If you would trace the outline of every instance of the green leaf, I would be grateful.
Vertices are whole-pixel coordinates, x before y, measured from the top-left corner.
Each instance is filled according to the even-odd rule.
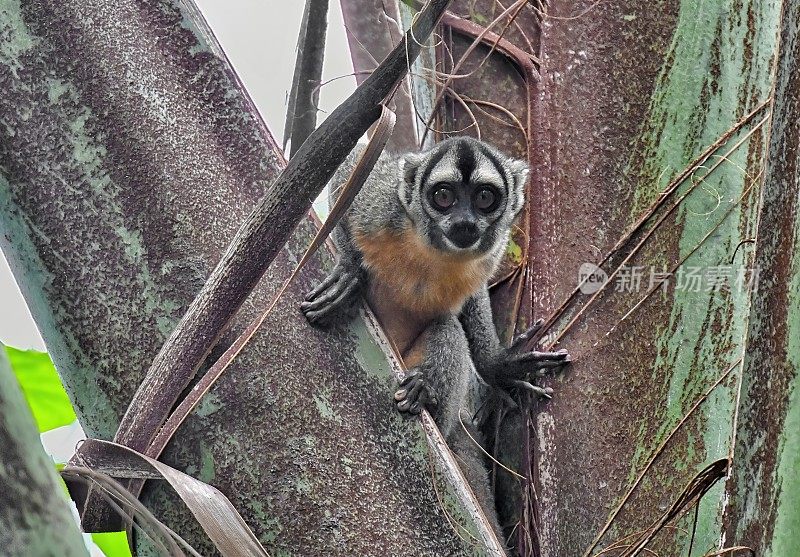
[[[515,264],[518,264],[522,262],[522,248],[511,239],[510,239],[506,249],[506,253]]]
[[[48,354],[31,350],[21,350],[10,347],[5,347],[12,368],[17,378],[39,428],[40,432],[48,431],[52,429],[73,423],[76,419],[75,413]]]
[[[126,533],[124,531],[120,532],[100,533],[91,534],[92,540],[103,552],[106,557],[131,557],[131,553],[128,545]]]

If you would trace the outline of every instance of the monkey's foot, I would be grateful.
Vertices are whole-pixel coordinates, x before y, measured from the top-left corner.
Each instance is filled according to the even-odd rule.
[[[544,377],[548,372],[557,370],[569,364],[571,360],[566,350],[561,350],[554,352],[541,352],[537,351],[517,352],[513,347],[501,351],[496,357],[490,369],[489,377],[494,377],[498,386],[505,387],[514,386],[515,381],[526,381],[532,377]]]
[[[438,401],[430,385],[425,379],[423,373],[419,371],[410,371],[403,379],[400,383],[400,388],[395,392],[394,397],[398,411],[415,415],[419,414],[424,407],[435,407]]]
[[[550,370],[556,370],[568,365],[571,361],[567,351],[563,349],[553,352],[528,351],[524,349],[529,340],[537,334],[543,325],[543,320],[539,319],[526,331],[516,337],[509,348],[503,352],[502,359],[506,369],[510,368],[510,375],[517,379],[521,379],[534,369],[536,376],[542,377]]]
[[[531,328],[515,338],[510,347],[502,350],[497,354],[488,369],[487,378],[494,378],[494,385],[506,391],[527,391],[541,398],[552,398],[553,391],[549,388],[544,388],[535,384],[535,379],[545,376],[549,372],[556,371],[569,364],[571,360],[566,350],[561,350],[553,352],[528,351],[524,349],[529,340],[537,334],[542,326],[542,320],[538,320]]]
[[[358,271],[347,271],[344,266],[337,264],[328,276],[306,296],[305,301],[301,303],[300,308],[303,313],[311,324],[324,327],[332,325],[336,318],[344,318],[351,317],[357,309],[360,298],[360,293],[362,281],[362,273]]]
[[[553,352],[545,352],[533,351],[509,354],[506,364],[529,372],[531,369],[535,369],[535,376],[542,377],[550,371],[562,368],[572,362],[567,351],[563,349]]]

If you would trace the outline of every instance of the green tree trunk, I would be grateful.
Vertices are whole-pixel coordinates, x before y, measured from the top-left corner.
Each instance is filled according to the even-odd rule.
[[[738,409],[733,468],[728,487],[730,500],[726,513],[725,537],[729,545],[749,546],[760,557],[778,557],[800,554],[800,386],[800,27],[800,1],[791,0],[784,3],[781,30],[781,47],[775,83],[775,107],[771,125],[755,262],[762,275],[751,303],[743,379]]]
[[[2,452],[0,463],[0,545],[3,554],[12,557],[70,557],[87,556],[88,552],[81,536],[80,531],[70,510],[63,485],[58,479],[54,464],[44,451],[31,413],[12,371],[4,350],[0,344],[0,445]]]

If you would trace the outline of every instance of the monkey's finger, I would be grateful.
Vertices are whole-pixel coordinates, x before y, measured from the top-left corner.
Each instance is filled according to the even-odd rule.
[[[308,321],[312,324],[318,324],[326,326],[334,324],[334,321],[339,322],[345,322],[352,318],[357,310],[356,303],[358,301],[351,298],[343,297],[342,299],[333,302],[318,309],[314,309],[310,307],[301,305],[300,309]]]
[[[533,369],[537,370],[536,374],[545,375],[548,373],[541,374],[540,371],[545,370],[549,371],[558,369],[563,367],[570,363],[569,361],[544,361],[540,362],[534,361],[526,361],[524,362],[515,362],[521,367],[525,367],[525,373],[529,372]]]
[[[557,371],[571,363],[571,359],[568,359],[553,365],[543,366],[536,366],[535,377],[545,377],[551,374],[555,371]]]
[[[412,408],[418,401],[414,395],[409,392],[405,398],[397,403],[397,409],[401,412],[410,412]]]
[[[323,292],[312,300],[303,302],[301,304],[301,308],[312,310],[318,309],[339,297],[351,284],[342,280],[338,280],[327,288],[327,290]]]
[[[411,390],[416,383],[416,381],[421,374],[418,372],[412,372],[407,375],[400,383],[400,388],[394,393],[394,397],[397,402],[401,401],[407,398]]]
[[[422,409],[426,406],[430,393],[429,389],[425,388],[424,383],[420,380],[421,388],[416,396],[416,400],[413,400],[408,410],[409,413],[416,415],[420,413]]]
[[[424,380],[420,379],[412,385],[410,389],[407,392],[405,396],[397,405],[398,410],[405,412],[410,411],[411,407],[416,403],[420,401],[422,405],[427,398],[425,384]]]
[[[426,404],[427,407],[432,409],[438,407],[438,399],[434,393],[431,389],[427,389],[426,392],[427,399]]]
[[[301,309],[310,320],[312,314],[318,319],[323,319],[331,313],[335,312],[347,301],[349,297],[355,293],[358,287],[358,281],[353,281],[341,287],[337,283],[336,287],[329,292],[311,302],[305,302],[301,303]]]
[[[406,400],[412,401],[412,403],[418,400],[422,397],[428,398],[424,394],[426,391],[426,385],[424,379],[420,378],[420,379],[413,383],[406,396]]]
[[[429,403],[429,397],[432,395],[428,389],[423,388],[419,393],[416,401],[412,403],[408,409],[409,414],[418,415]],[[431,405],[435,407],[435,404]]]
[[[318,312],[312,311],[307,311],[300,309],[303,311],[304,315],[308,321],[311,325],[326,328],[330,327],[333,324]]]
[[[334,269],[329,275],[305,296],[305,301],[310,301],[312,300],[323,291],[329,287],[335,282],[339,279],[340,274],[337,269]]]
[[[534,385],[526,381],[515,380],[511,383],[517,387],[528,391],[542,398],[551,399],[553,394],[553,390],[549,387],[545,388]]]
[[[517,355],[515,358],[517,361],[528,362],[540,362],[543,364],[546,362],[558,362],[559,364],[569,358],[569,356],[566,350],[561,350],[556,352],[543,352],[533,351]]]
[[[412,381],[416,381],[422,377],[422,373],[419,371],[409,371],[398,384],[402,387],[407,387]]]
[[[524,332],[517,336],[512,343],[511,349],[513,350],[517,349],[523,345],[531,338],[540,331],[544,323],[544,320],[540,318],[528,329]]]

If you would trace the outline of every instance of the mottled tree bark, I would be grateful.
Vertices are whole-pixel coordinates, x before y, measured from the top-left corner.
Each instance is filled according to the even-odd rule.
[[[672,0],[653,2],[546,1],[526,2],[506,31],[507,16],[491,28],[526,56],[501,48],[489,56],[495,38],[489,38],[466,59],[442,104],[436,126],[453,132],[480,135],[513,155],[528,157],[532,170],[527,213],[493,295],[497,325],[507,338],[535,318],[551,316],[567,300],[545,339],[571,351],[573,366],[548,382],[556,396],[536,407],[531,442],[538,518],[524,517],[538,532],[533,555],[553,556],[592,554],[654,523],[700,469],[729,453],[733,441],[739,371],[736,366],[705,400],[702,395],[743,355],[751,295],[746,286],[754,266],[751,243],[739,244],[755,237],[769,109],[764,107],[742,125],[743,117],[770,101],[781,3],[769,0],[703,2]],[[663,530],[647,548],[662,554],[689,553],[696,557],[717,546],[721,534],[723,505],[729,496],[719,484],[702,499],[695,530],[693,513]],[[456,0],[449,10],[438,60],[446,72],[474,41],[474,27],[485,27],[514,2]],[[624,261],[624,266],[601,294],[575,292],[583,263],[598,263],[654,203],[663,202],[604,268],[609,275]],[[522,416],[512,413],[501,431],[500,461],[516,470],[525,465]],[[498,469],[499,479],[520,494],[517,478]],[[508,495],[500,503],[511,510],[520,508]],[[365,48],[383,48],[365,35]],[[341,0],[351,6],[363,6],[366,0]],[[542,78],[529,79],[532,63]],[[354,57],[357,71],[364,68],[363,59]],[[708,150],[723,135],[728,139]]]
[[[291,139],[291,153],[296,152],[316,127],[319,95],[323,68],[327,27],[328,0],[306,0],[297,47],[297,55],[288,105],[283,144],[284,148]]]
[[[760,557],[776,557],[800,554],[800,362],[800,197],[800,27],[800,1],[790,0],[784,2],[781,26],[780,54],[776,73],[774,110],[771,121],[761,213],[757,236],[755,263],[761,274],[751,304],[741,392],[738,407],[736,435],[731,476],[728,487],[730,498],[726,513],[725,541],[728,546],[748,546]]]
[[[180,2],[0,0],[0,242],[88,435],[110,439],[153,358],[217,264],[242,222],[284,167],[283,157],[203,20],[191,4]],[[438,473],[432,476],[426,440],[416,422],[401,419],[392,408],[396,379],[384,351],[361,319],[329,333],[311,329],[297,307],[304,293],[322,278],[331,258],[323,252],[311,262],[279,302],[269,319],[168,445],[162,460],[224,491],[271,554],[332,554],[449,554],[481,551],[445,515],[443,509],[474,534],[475,528]],[[316,233],[312,220],[302,220],[286,246],[273,246],[278,256],[212,352],[212,360],[261,312]],[[152,481],[143,492],[143,502],[203,554],[213,554],[212,546],[170,489]]]

